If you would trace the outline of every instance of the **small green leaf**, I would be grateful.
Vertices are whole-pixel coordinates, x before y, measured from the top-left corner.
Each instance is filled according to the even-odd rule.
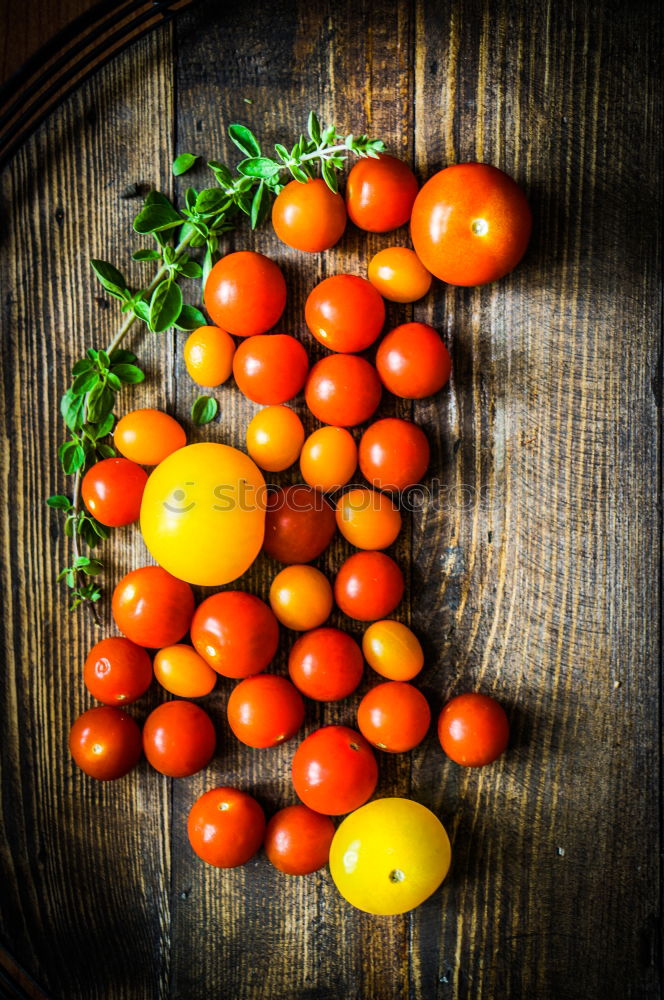
[[[321,143],[324,145],[335,145],[337,138],[337,133],[335,125],[329,125],[323,132],[321,138]]]
[[[142,249],[132,253],[132,259],[135,261],[155,261],[161,259],[161,255],[158,250],[152,249]]]
[[[86,516],[85,521],[92,529],[95,534],[99,539],[104,540],[108,538],[110,533],[109,528],[103,525],[91,516]]]
[[[130,384],[136,384],[142,382],[145,377],[144,372],[136,365],[124,363],[113,365],[112,373],[116,375],[121,381]]]
[[[83,421],[83,413],[85,402],[85,396],[75,396],[69,389],[62,397],[60,406],[61,414],[68,428],[73,431],[80,429]]]
[[[111,413],[106,416],[96,427],[96,435],[97,439],[103,438],[112,432],[115,419],[114,415]]]
[[[197,195],[197,191],[192,187],[188,187],[185,193],[185,202],[188,210],[193,211],[196,203]],[[181,236],[182,239],[182,233]]]
[[[207,279],[212,268],[216,262],[220,259],[220,255],[218,251],[213,251],[208,247],[205,254],[203,263],[202,288],[204,290]]]
[[[202,277],[202,266],[197,262],[192,260],[188,260],[179,265],[177,269],[185,277],[194,279]]]
[[[281,144],[275,144],[275,150],[280,157],[284,163],[288,161],[290,157],[287,148]]]
[[[224,206],[228,204],[228,197],[222,189],[218,188],[210,188],[202,190],[198,195],[195,204],[195,210],[198,215],[209,215],[221,211]]]
[[[97,444],[96,450],[102,459],[112,458],[116,456],[116,452],[113,447],[105,443]]]
[[[182,224],[182,218],[168,202],[167,204],[150,204],[145,206],[135,218],[133,227],[136,232],[143,235],[169,229]]]
[[[311,139],[317,146],[320,145],[321,139],[321,132],[319,120],[314,111],[311,111],[309,115],[308,124],[308,132]]]
[[[93,390],[88,399],[88,418],[93,423],[98,423],[105,419],[108,414],[112,412],[115,402],[115,394],[111,388],[100,384]]]
[[[270,206],[270,197],[264,181],[261,181],[256,191],[252,201],[251,210],[251,227],[254,229],[265,221],[269,212]]]
[[[321,168],[322,177],[328,187],[333,193],[338,193],[338,181],[335,169],[328,161],[322,161]]]
[[[162,332],[174,324],[182,308],[182,293],[180,287],[169,278],[159,284],[154,290],[150,304],[150,327],[156,333]],[[116,374],[122,375],[116,370]]]
[[[72,369],[73,376],[76,376],[92,370],[93,368],[93,364],[91,361],[83,359],[76,362]]]
[[[115,297],[122,298],[127,290],[127,284],[125,279],[121,272],[110,263],[100,260],[92,259],[90,263],[96,276],[104,288]]]
[[[130,364],[136,362],[137,358],[133,352],[121,348],[117,348],[110,354],[110,360],[112,364],[116,364],[125,363]]]
[[[75,396],[81,396],[92,390],[98,383],[100,377],[96,371],[85,372],[75,378],[70,389],[71,393]]]
[[[212,171],[219,184],[220,184],[224,187],[228,187],[232,185],[233,179],[231,172],[225,165],[217,161],[209,161],[207,165]]]
[[[200,310],[193,306],[184,304],[174,325],[180,330],[187,331],[192,331],[207,324],[206,318]]]
[[[279,172],[279,165],[274,161],[267,157],[255,157],[242,160],[237,166],[238,172],[244,176],[261,178],[265,179],[270,178]]]
[[[85,461],[85,453],[81,445],[74,441],[67,441],[59,448],[59,457],[66,474],[70,475],[81,469]]]
[[[68,511],[72,508],[72,503],[68,497],[61,495],[53,495],[46,500],[47,505],[52,508]]]
[[[151,190],[147,195],[144,202],[144,205],[157,205],[166,206],[172,209],[172,205],[168,197],[162,193],[156,190]]]
[[[172,167],[172,172],[174,176],[179,176],[185,173],[193,167],[199,157],[196,155],[189,153],[184,153],[177,156],[174,161]]]
[[[150,308],[148,303],[143,300],[139,300],[134,303],[133,310],[135,315],[141,320],[148,324],[150,320]]]
[[[95,576],[103,572],[103,564],[100,560],[94,559],[88,559],[86,565],[82,568],[84,573],[88,576]]]
[[[228,128],[228,133],[231,139],[238,148],[248,157],[259,157],[261,153],[260,145],[253,134],[247,127],[237,124],[233,124]]]
[[[302,183],[308,183],[309,178],[302,168],[294,164],[290,164],[289,169],[291,173],[295,179]]]
[[[88,565],[91,561],[89,557],[85,556],[79,556],[74,560],[73,565],[73,569],[80,569]]]
[[[192,420],[197,426],[201,426],[210,422],[214,419],[218,411],[218,402],[214,397],[204,396],[199,396],[193,403],[191,411]]]
[[[113,390],[117,392],[121,390],[122,384],[120,380],[115,373],[109,372],[107,376],[107,383]]]

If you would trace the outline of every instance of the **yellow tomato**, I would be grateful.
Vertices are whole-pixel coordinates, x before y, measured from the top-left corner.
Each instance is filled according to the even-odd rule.
[[[402,247],[389,247],[378,252],[370,262],[368,272],[369,280],[383,297],[391,301],[402,303],[414,302],[427,294],[432,282],[432,276],[412,250]]]
[[[247,427],[246,436],[247,449],[251,457],[262,469],[272,472],[283,471],[292,465],[299,456],[305,436],[301,420],[293,410],[283,405],[272,405],[260,410],[253,418]]]
[[[341,496],[337,502],[336,509],[336,519],[340,532],[350,543],[358,548],[368,550],[379,550],[387,547],[395,541],[401,529],[402,520],[398,509],[391,498],[379,491],[357,486]]]
[[[313,432],[305,441],[300,456],[300,469],[305,482],[326,492],[337,489],[349,482],[356,469],[358,458],[357,446],[349,431],[342,427],[324,426]]]
[[[213,690],[218,675],[192,647],[184,644],[175,644],[161,649],[156,653],[153,663],[155,677],[162,687],[174,695],[185,698],[196,698],[205,696]]]
[[[275,577],[270,588],[269,598],[272,609],[278,620],[287,627],[297,631],[307,631],[321,626],[330,615],[333,604],[333,594],[331,586],[325,575],[313,566],[296,564],[288,566]]]
[[[356,908],[372,914],[389,915],[404,913],[418,906],[435,891],[447,875],[451,860],[451,847],[446,831],[436,816],[426,807],[412,800],[397,797],[373,800],[347,816],[338,828],[332,841],[329,860],[331,875],[341,895]]]
[[[208,586],[218,586],[232,581],[244,573],[256,558],[263,544],[265,516],[265,484],[259,469],[247,455],[229,446],[215,443],[199,443],[179,449],[166,458],[149,476],[141,504],[140,523],[144,541],[153,558],[172,575],[193,584]]]
[[[374,670],[382,676],[394,681],[409,681],[421,671],[424,661],[423,651],[418,639],[408,627],[396,621],[384,619],[371,624],[364,633],[362,644],[365,659]]]
[[[184,350],[184,359],[187,370],[194,382],[203,387],[217,387],[230,377],[235,349],[235,343],[229,333],[217,327],[211,326],[203,326],[192,332],[185,343]]]

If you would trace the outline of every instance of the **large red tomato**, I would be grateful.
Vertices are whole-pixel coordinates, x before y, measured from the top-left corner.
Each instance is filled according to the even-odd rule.
[[[225,255],[213,266],[206,281],[204,293],[205,305],[215,325],[236,336],[246,337],[264,333],[275,325],[283,313],[286,302],[286,285],[282,272],[274,261],[259,253],[251,251],[242,251]]]
[[[93,697],[105,704],[114,705],[133,702],[146,692],[152,681],[152,663],[145,649],[126,638],[118,637],[111,637],[102,640],[94,645],[87,656],[84,667],[84,682]]]
[[[273,613],[264,601],[250,594],[239,591],[225,591],[210,596],[200,604],[194,615],[191,627],[191,639],[196,650],[210,666],[223,676],[234,678],[242,678],[261,672],[270,663],[276,652],[279,639],[278,623]]]
[[[294,397],[304,385],[309,367],[308,357],[304,346],[292,336],[281,334],[253,336],[242,342],[236,350],[233,360],[233,373],[239,389],[246,397],[259,404],[280,404]]]
[[[378,767],[371,747],[361,734],[352,729],[342,726],[327,726],[312,733],[299,745],[292,762],[292,774],[295,791],[307,807],[326,815],[341,815],[352,812],[369,799],[376,787],[378,776]]]
[[[472,286],[482,285],[500,278],[513,270],[524,255],[530,238],[532,223],[531,211],[523,191],[509,176],[493,166],[476,163],[453,165],[435,174],[421,189],[413,206],[411,221],[411,234],[415,251],[426,268],[443,281],[453,285]]]
[[[418,399],[434,394],[447,383],[451,370],[450,353],[436,330],[424,323],[406,323],[395,328],[386,334],[377,351],[376,366],[383,385],[391,392],[401,398]]]
[[[335,245],[343,234],[346,224],[346,210],[342,196],[332,191],[322,179],[318,178],[304,183],[294,180],[284,187],[275,200],[272,210],[272,222],[276,235],[289,246],[305,252],[317,252],[328,249]]]
[[[318,557],[329,545],[335,533],[336,527],[335,513],[321,492],[303,484],[295,484],[284,489],[276,488],[269,493],[266,513],[264,551],[272,558],[286,564],[296,564],[307,563]]]

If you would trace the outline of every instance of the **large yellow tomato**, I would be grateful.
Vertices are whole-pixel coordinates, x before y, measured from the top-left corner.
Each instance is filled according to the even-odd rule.
[[[436,890],[447,874],[451,860],[450,842],[442,824],[428,808],[412,800],[397,797],[373,800],[347,816],[338,828],[332,842],[329,861],[332,877],[341,895],[358,909],[374,914],[391,915],[405,912],[418,906]]]
[[[140,526],[146,546],[157,562],[173,575],[192,584],[218,586],[234,580],[247,570],[258,554],[263,543],[265,515],[265,482],[255,463],[245,454],[229,446],[215,443],[200,443],[178,449],[158,465],[149,477],[143,496],[140,515]]]

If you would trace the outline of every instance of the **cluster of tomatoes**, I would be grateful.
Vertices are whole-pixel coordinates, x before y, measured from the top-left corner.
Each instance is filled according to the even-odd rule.
[[[405,592],[402,570],[384,551],[401,532],[400,495],[422,479],[429,465],[429,446],[423,431],[411,421],[392,418],[371,422],[357,441],[348,430],[373,418],[384,388],[404,399],[419,399],[439,391],[450,377],[450,356],[437,331],[423,323],[406,323],[386,333],[372,362],[356,355],[374,345],[385,325],[384,298],[409,303],[427,293],[433,272],[455,283],[483,283],[511,270],[526,248],[530,222],[521,190],[499,170],[478,165],[447,169],[421,189],[408,166],[389,156],[358,162],[348,177],[346,201],[319,180],[288,184],[274,201],[273,224],[278,238],[302,251],[317,252],[335,244],[344,231],[347,215],[359,227],[383,233],[410,221],[416,253],[402,246],[384,249],[371,260],[368,279],[342,273],[319,282],[306,299],[305,318],[310,333],[332,352],[310,368],[305,346],[291,335],[267,333],[283,315],[287,287],[277,263],[256,252],[231,253],[214,265],[205,287],[205,304],[214,324],[193,332],[185,345],[185,366],[198,385],[217,387],[233,374],[240,391],[261,406],[245,432],[248,454],[264,471],[279,472],[299,461],[303,484],[271,490],[265,516],[263,551],[286,566],[272,580],[268,603],[239,589],[214,593],[196,606],[190,584],[156,565],[134,570],[117,583],[112,600],[113,617],[122,636],[104,639],[92,648],[83,669],[86,688],[103,706],[86,711],[71,728],[70,749],[80,767],[95,778],[112,779],[128,773],[143,752],[154,769],[172,778],[203,770],[216,750],[216,731],[209,714],[193,700],[210,694],[219,675],[237,681],[227,701],[228,726],[249,747],[268,749],[296,736],[305,721],[305,698],[332,703],[352,696],[362,680],[365,660],[383,679],[362,698],[356,710],[357,729],[334,724],[309,733],[298,746],[292,760],[292,783],[301,803],[279,811],[267,825],[261,805],[246,792],[223,786],[204,793],[191,807],[187,829],[194,851],[209,864],[227,868],[245,863],[263,845],[274,866],[291,874],[306,874],[330,862],[334,879],[346,898],[371,912],[401,912],[421,902],[442,880],[449,864],[449,844],[441,824],[423,806],[399,798],[369,802],[379,777],[374,749],[399,754],[420,745],[432,723],[429,704],[413,682],[425,663],[419,640],[407,626],[390,618]],[[148,477],[142,466],[157,466],[186,446],[186,434],[174,418],[156,410],[136,410],[119,420],[113,438],[122,457],[104,460],[86,472],[82,486],[83,502],[101,523],[118,527],[138,520]],[[504,709],[491,697],[471,692],[452,699],[439,714],[438,735],[444,752],[462,766],[479,766],[495,760],[507,746],[510,731]],[[311,563],[328,547],[337,529],[358,551],[345,560],[332,583]],[[177,699],[160,704],[147,718],[142,729],[120,707],[143,696],[154,678]],[[288,678],[265,672],[277,652],[280,624],[300,634],[288,654]],[[300,417],[285,404],[303,389],[308,409],[324,425],[306,437]],[[325,625],[335,604],[346,616],[367,626],[360,645],[348,632]],[[410,827],[421,855],[411,871],[393,852]],[[388,858],[383,889],[375,884],[368,895],[361,870],[379,857]],[[177,487],[171,496],[187,511],[185,490]],[[349,485],[358,467],[369,485]],[[363,860],[348,845],[361,843],[366,834]],[[336,832],[330,816],[348,816]],[[453,202],[444,212],[446,184]]]

